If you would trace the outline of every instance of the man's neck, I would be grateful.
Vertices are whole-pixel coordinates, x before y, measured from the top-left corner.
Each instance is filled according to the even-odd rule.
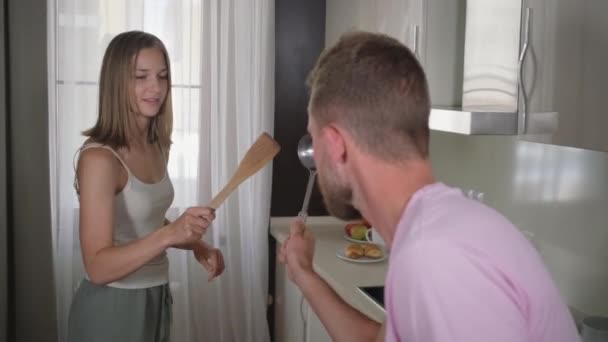
[[[359,165],[368,165],[359,168],[353,172],[353,176],[358,178],[355,184],[359,184],[358,188],[353,189],[354,203],[361,213],[378,231],[389,247],[394,237],[397,226],[410,200],[415,192],[427,185],[435,182],[429,160],[416,159],[397,164],[376,160],[371,160]]]

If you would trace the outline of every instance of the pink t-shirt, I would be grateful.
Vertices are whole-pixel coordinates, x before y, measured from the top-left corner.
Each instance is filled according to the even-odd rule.
[[[408,204],[398,225],[392,245],[385,290],[387,316],[386,341],[423,342],[571,342],[580,340],[570,314],[536,250],[522,234],[502,215],[480,203],[465,197],[459,190],[436,182],[416,192]]]

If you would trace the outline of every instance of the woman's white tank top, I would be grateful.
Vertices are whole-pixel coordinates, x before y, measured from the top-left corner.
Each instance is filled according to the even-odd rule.
[[[125,245],[135,240],[143,238],[164,225],[165,215],[173,200],[174,194],[173,187],[167,172],[159,182],[153,184],[145,183],[136,178],[122,159],[110,146],[95,143],[88,143],[81,148],[80,152],[92,148],[101,148],[111,151],[128,172],[128,181],[120,193],[116,194],[114,202],[113,242],[115,246]],[[112,287],[130,289],[147,288],[168,283],[168,259],[165,252],[159,255],[134,272],[119,280],[106,285]],[[78,194],[78,182],[75,178],[75,187]]]

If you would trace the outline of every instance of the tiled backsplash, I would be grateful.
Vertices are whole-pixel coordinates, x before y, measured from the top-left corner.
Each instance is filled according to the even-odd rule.
[[[484,194],[484,203],[500,211],[531,238],[539,250],[568,304],[587,314],[608,315],[608,153],[521,141],[517,137],[499,136],[467,136],[433,131],[431,141],[431,159],[436,177],[447,184]]]

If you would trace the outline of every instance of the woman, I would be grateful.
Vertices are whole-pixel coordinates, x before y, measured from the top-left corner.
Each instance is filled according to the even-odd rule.
[[[138,31],[121,33],[111,41],[104,55],[100,77],[99,116],[94,127],[84,132],[89,138],[81,148],[76,171],[75,185],[80,201],[80,242],[87,278],[83,280],[72,302],[68,326],[68,341],[131,341],[169,341],[171,310],[171,296],[168,284],[168,261],[165,249],[172,247],[192,250],[196,259],[208,270],[210,279],[221,274],[224,268],[222,253],[200,240],[214,217],[214,209],[203,207],[190,207],[174,222],[170,222],[164,217],[173,199],[173,188],[167,173],[167,165],[172,127],[171,78],[168,54],[162,42],[153,35]]]

